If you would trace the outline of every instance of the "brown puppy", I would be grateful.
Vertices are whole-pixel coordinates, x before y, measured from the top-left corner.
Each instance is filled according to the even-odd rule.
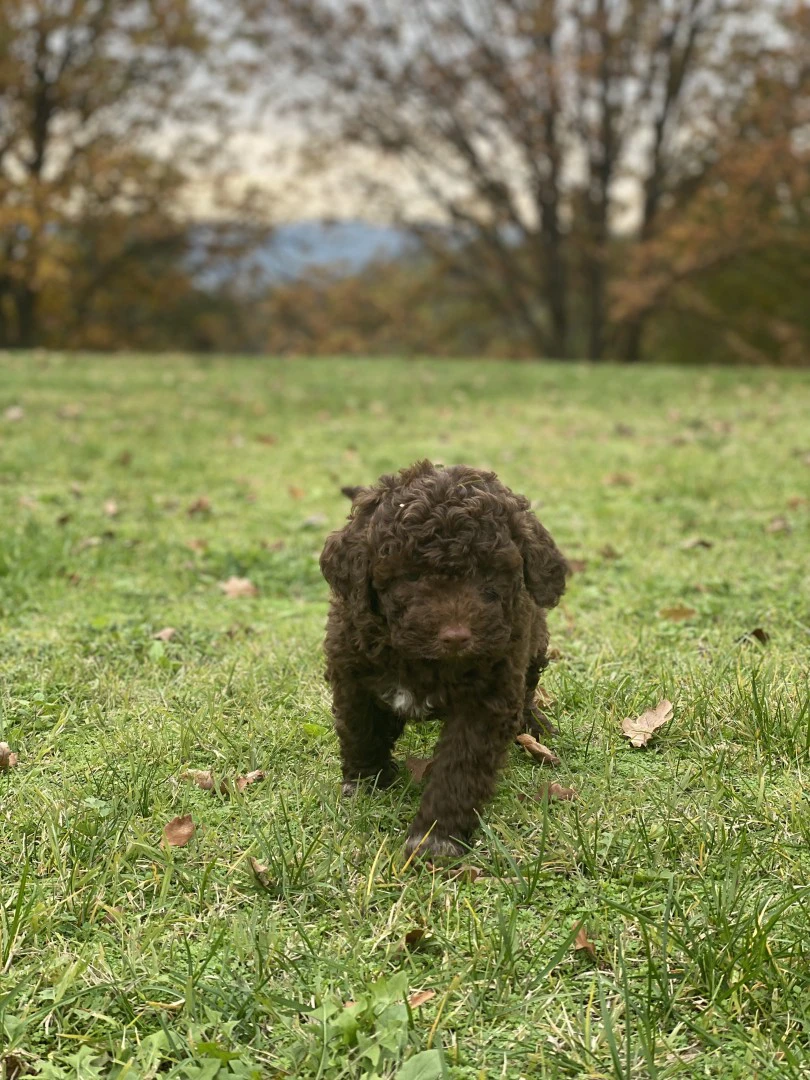
[[[565,588],[567,563],[525,498],[508,490],[493,473],[462,466],[443,468],[424,460],[367,488],[345,489],[354,501],[347,525],[327,538],[319,565],[332,590],[325,645],[336,729],[340,739],[344,792],[351,793],[360,779],[370,778],[385,787],[396,775],[391,751],[407,720],[442,717],[443,726],[421,805],[410,831],[406,848],[434,857],[459,855],[476,827],[482,807],[491,798],[506,751],[518,732],[538,729],[532,702],[539,677],[547,662],[548,636],[545,611],[557,604]]]

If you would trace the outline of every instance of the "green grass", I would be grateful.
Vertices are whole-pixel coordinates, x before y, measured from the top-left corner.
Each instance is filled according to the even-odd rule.
[[[19,754],[19,765],[0,777],[0,1074],[52,1077],[438,1077],[742,1077],[810,1075],[810,696],[810,504],[795,501],[810,494],[810,379],[803,373],[563,365],[91,358],[35,354],[0,358],[0,733]],[[474,882],[404,867],[403,840],[420,791],[403,780],[388,791],[342,802],[320,651],[327,596],[316,562],[324,536],[347,512],[338,489],[423,457],[493,466],[507,483],[528,495],[568,556],[587,561],[550,623],[560,658],[547,672],[562,764],[551,774],[515,749],[471,861],[485,873]],[[675,718],[646,751],[630,749],[618,725],[664,696],[675,702]],[[227,776],[262,767],[269,777],[229,800],[180,779],[187,767]],[[161,829],[172,816],[191,813],[198,831],[187,847],[163,850]],[[527,798],[550,777],[579,790],[577,802],[546,805]],[[231,575],[250,577],[258,598],[226,599],[217,584]],[[398,755],[426,751],[432,731],[407,732]],[[571,943],[580,920],[597,948],[595,960]],[[657,613],[681,602],[696,613],[675,623]],[[767,645],[737,641],[756,626],[771,635]],[[403,998],[421,989],[436,995],[412,1010]],[[251,856],[268,865],[266,887],[253,877]],[[166,644],[152,636],[165,625],[178,630]],[[24,408],[22,420],[2,418],[10,405]],[[186,512],[203,495],[211,512]],[[714,546],[683,548],[696,535]],[[767,530],[781,516],[791,530]]]

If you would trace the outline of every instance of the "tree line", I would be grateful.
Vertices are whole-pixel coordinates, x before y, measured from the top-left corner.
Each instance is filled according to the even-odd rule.
[[[810,8],[790,0],[432,0],[241,0],[228,7],[184,0],[6,0],[0,28],[0,345],[99,348],[181,348],[296,353],[408,353],[638,360],[649,358],[801,363],[808,357],[810,258]],[[315,184],[332,176],[337,162],[356,204],[412,233],[419,243],[412,255],[353,274],[313,272],[290,282],[269,281],[251,270],[250,252],[268,241],[273,217],[251,192],[234,195],[214,183],[246,90],[258,101],[267,138],[278,139],[280,113],[307,137],[298,168]],[[201,176],[207,184],[207,206],[194,206]]]

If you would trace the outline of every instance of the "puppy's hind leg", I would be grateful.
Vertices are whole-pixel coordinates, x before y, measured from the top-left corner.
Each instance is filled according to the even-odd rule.
[[[535,700],[535,696],[540,676],[547,665],[546,657],[537,655],[530,661],[526,676],[526,687],[520,727],[520,731],[527,733],[537,739],[549,738],[558,735],[558,731],[546,715],[538,706]]]
[[[336,683],[333,687],[333,713],[340,746],[344,795],[353,795],[360,780],[376,780],[377,786],[386,788],[393,782],[397,770],[392,758],[392,749],[404,726],[404,719],[398,716],[362,688],[354,684]]]

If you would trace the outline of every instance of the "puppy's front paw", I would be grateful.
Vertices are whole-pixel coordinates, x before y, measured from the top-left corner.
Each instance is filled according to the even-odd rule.
[[[537,739],[553,737],[559,735],[558,730],[544,712],[535,706],[532,710],[524,715],[524,719],[523,730]]]
[[[406,853],[409,859],[415,856],[429,860],[454,860],[462,857],[466,850],[463,844],[449,837],[438,834],[434,831],[427,833],[417,831],[410,834],[406,843]]]
[[[358,781],[343,781],[341,788],[341,793],[343,797],[350,798],[357,794],[358,786]]]

